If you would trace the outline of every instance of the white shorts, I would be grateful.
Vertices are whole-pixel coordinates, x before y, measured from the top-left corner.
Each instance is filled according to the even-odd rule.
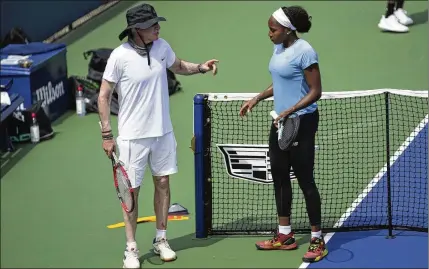
[[[119,160],[123,162],[127,172],[133,188],[139,187],[142,183],[146,167],[148,162],[153,176],[164,176],[173,174],[178,172],[176,151],[177,145],[175,137],[173,132],[170,132],[161,137],[145,138],[141,139],[125,140],[118,137],[116,142],[119,153]]]

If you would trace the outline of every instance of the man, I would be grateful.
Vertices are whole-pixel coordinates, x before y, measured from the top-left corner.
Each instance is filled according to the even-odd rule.
[[[117,92],[119,103],[117,147],[119,151],[119,158],[124,164],[126,168],[135,193],[135,200],[138,201],[138,194],[146,166],[150,166],[155,187],[154,200],[154,207],[156,218],[156,235],[153,241],[154,252],[164,261],[171,261],[176,259],[176,254],[169,246],[166,235],[170,198],[169,175],[177,173],[176,143],[169,112],[169,98],[166,67],[176,74],[185,75],[201,74],[211,70],[215,76],[217,72],[216,59],[210,60],[202,64],[190,63],[176,57],[175,53],[166,41],[159,37],[160,21],[167,21],[162,17],[158,17],[154,8],[146,3],[129,9],[126,15],[128,27],[119,34],[120,41],[128,35],[128,41],[113,50],[107,63],[102,82],[98,102],[99,114],[102,127],[103,149],[109,157],[116,150],[109,119],[111,95],[115,88]],[[123,260],[124,268],[140,268],[137,243],[135,238],[138,209],[137,204],[132,213],[123,212],[127,242]]]

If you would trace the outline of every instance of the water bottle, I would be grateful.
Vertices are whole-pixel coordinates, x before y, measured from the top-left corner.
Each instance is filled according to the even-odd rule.
[[[32,123],[30,127],[30,132],[31,142],[34,143],[38,143],[40,140],[40,135],[39,126],[36,118],[36,114],[34,113],[31,114],[32,119]]]
[[[81,85],[80,84],[77,88],[76,97],[76,111],[78,116],[85,116],[86,114],[86,106],[85,99],[83,95],[83,89]]]

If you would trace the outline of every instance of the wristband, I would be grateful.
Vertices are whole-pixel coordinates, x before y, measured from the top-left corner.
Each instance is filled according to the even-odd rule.
[[[202,71],[201,66],[202,64],[199,64],[198,67],[199,72],[203,74],[207,72],[203,70]]]
[[[113,139],[114,135],[113,137],[113,134],[109,134],[107,135],[102,135],[102,139],[105,140],[109,140]]]

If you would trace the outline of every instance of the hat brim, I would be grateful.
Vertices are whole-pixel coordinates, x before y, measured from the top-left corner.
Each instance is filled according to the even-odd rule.
[[[156,17],[145,22],[134,24],[129,26],[125,29],[119,34],[119,39],[121,40],[126,37],[130,29],[135,28],[142,29],[146,29],[161,21],[165,21],[167,20],[163,17]]]

